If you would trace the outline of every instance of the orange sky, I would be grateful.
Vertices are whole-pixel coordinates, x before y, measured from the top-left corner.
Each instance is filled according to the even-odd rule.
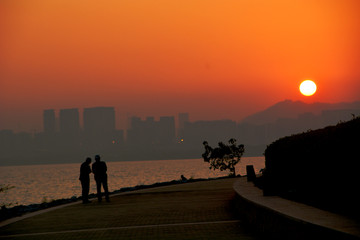
[[[1,0],[0,8],[0,129],[42,131],[42,109],[80,108],[98,106],[115,106],[118,117],[118,127],[123,128],[127,116],[137,115],[141,117],[150,116],[175,115],[180,112],[189,112],[191,120],[208,119],[227,119],[240,120],[249,114],[256,112],[284,99],[325,102],[351,101],[360,100],[360,1],[356,0],[208,0],[175,1],[163,0],[102,0]],[[313,97],[303,97],[298,90],[298,86],[303,79],[312,79],[318,84],[318,91]]]

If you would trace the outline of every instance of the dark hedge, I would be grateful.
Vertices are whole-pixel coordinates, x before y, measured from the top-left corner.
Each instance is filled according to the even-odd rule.
[[[322,208],[340,213],[357,217],[360,215],[360,199],[359,195],[360,185],[360,118],[358,117],[350,121],[340,123],[335,126],[331,126],[324,128],[282,138],[269,145],[265,151],[265,171],[263,177],[263,183],[264,195],[278,195]]]

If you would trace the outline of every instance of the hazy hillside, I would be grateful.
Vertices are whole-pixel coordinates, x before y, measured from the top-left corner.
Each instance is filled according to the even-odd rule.
[[[322,114],[320,113],[325,110],[356,109],[360,109],[360,101],[349,103],[333,103],[335,104],[327,103],[315,103],[309,104],[299,101],[285,100],[275,104],[264,110],[256,113],[245,118],[240,122],[244,123],[248,123],[261,125],[262,124],[275,122],[278,118],[297,118],[300,114],[307,113],[312,113],[316,115]]]

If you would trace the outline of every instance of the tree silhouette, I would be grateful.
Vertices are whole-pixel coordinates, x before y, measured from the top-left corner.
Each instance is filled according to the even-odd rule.
[[[240,160],[245,150],[243,144],[236,145],[236,139],[232,138],[228,141],[229,145],[224,144],[223,142],[219,142],[217,147],[213,149],[208,143],[207,141],[204,141],[203,144],[205,148],[205,152],[202,155],[204,161],[210,163],[210,169],[219,169],[220,171],[229,170],[232,176],[236,176],[235,166]]]

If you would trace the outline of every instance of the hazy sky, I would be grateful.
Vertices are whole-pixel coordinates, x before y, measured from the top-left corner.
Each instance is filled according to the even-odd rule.
[[[227,119],[240,120],[244,117],[285,99],[324,102],[331,102],[360,100],[360,1],[354,0],[145,0],[0,0],[0,129],[29,130],[42,131],[42,109],[81,108],[99,106],[114,106],[119,120],[118,127],[123,127],[127,116],[151,116],[175,115],[180,112],[189,112],[191,120],[208,119]],[[304,97],[299,93],[298,86],[304,79],[312,79],[318,84],[318,91],[313,97]]]

